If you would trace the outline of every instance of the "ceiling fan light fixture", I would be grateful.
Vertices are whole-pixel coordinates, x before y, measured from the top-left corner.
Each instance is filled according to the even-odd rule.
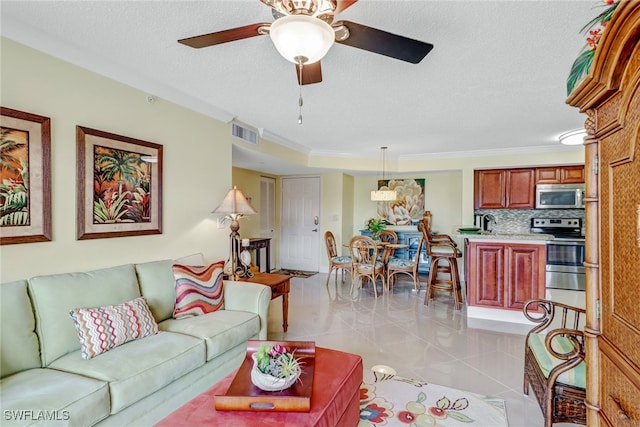
[[[269,33],[274,44],[279,53],[286,59],[291,62],[298,64],[301,57],[304,64],[309,64],[317,62],[324,57],[335,41],[335,33],[331,26],[327,23],[317,18],[305,15],[289,15],[278,19],[271,25]]]

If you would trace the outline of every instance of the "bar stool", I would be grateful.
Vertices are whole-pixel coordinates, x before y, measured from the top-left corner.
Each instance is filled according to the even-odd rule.
[[[462,291],[457,261],[462,255],[456,244],[450,236],[443,234],[431,234],[431,215],[430,211],[426,211],[418,225],[418,229],[422,232],[426,247],[426,254],[431,257],[431,265],[427,282],[424,304],[428,305],[430,299],[433,298],[435,290],[449,291],[453,294],[455,311],[461,309],[462,303]]]

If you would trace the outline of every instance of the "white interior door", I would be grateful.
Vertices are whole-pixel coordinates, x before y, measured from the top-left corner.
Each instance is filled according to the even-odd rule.
[[[272,249],[274,245],[273,240],[275,236],[275,179],[267,177],[260,177],[260,237],[272,239],[271,244]],[[259,261],[259,265],[263,266],[267,266],[266,257],[266,250],[257,250],[255,256],[260,257]],[[273,264],[270,260],[270,264],[273,269]]]
[[[282,199],[280,253],[280,264],[282,268],[309,271],[318,271],[319,264],[320,230],[320,177],[295,177],[282,179]]]

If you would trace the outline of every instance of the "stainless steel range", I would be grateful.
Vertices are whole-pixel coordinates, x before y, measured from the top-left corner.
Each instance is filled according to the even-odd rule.
[[[578,218],[532,218],[530,232],[535,233],[553,234],[554,239],[547,241],[546,276],[546,288],[561,289],[584,291],[586,286],[584,262],[585,258],[585,240],[582,234],[582,220]]]

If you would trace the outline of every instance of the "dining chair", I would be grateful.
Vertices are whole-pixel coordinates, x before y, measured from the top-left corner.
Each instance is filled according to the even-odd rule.
[[[422,232],[426,248],[427,255],[431,257],[431,265],[428,278],[424,304],[428,305],[430,299],[433,298],[435,290],[441,290],[451,292],[454,298],[454,309],[459,310],[462,304],[462,292],[457,261],[463,255],[451,237],[445,234],[431,234],[431,212],[426,210],[418,224],[418,230]]]
[[[349,245],[350,255],[352,259],[352,267],[351,271],[352,275],[351,293],[353,293],[354,283],[359,280],[358,288],[362,288],[362,283],[365,278],[370,280],[372,284],[375,296],[377,297],[377,293],[376,278],[381,277],[384,292],[386,285],[384,270],[384,264],[377,260],[378,247],[375,241],[367,236],[358,235],[351,238]]]
[[[382,245],[389,244],[397,244],[399,239],[397,233],[392,230],[383,230],[378,233],[378,239]],[[389,249],[381,253],[379,250],[378,256],[378,260],[386,264],[387,259],[383,259],[383,255],[386,255],[387,257],[391,257],[395,254],[395,249]]]
[[[412,278],[415,290],[420,291],[419,271],[418,270],[420,257],[424,244],[424,238],[421,237],[418,244],[417,250],[413,259],[399,258],[391,256],[386,263],[386,276],[387,286],[390,291],[397,275],[402,274],[408,275]]]
[[[327,279],[327,284],[333,270],[337,273],[335,278],[337,283],[338,272],[341,271],[342,281],[344,282],[345,271],[350,271],[352,267],[352,260],[350,256],[344,256],[338,255],[337,246],[334,235],[331,231],[326,231],[324,236],[327,254],[329,261],[329,273]]]

